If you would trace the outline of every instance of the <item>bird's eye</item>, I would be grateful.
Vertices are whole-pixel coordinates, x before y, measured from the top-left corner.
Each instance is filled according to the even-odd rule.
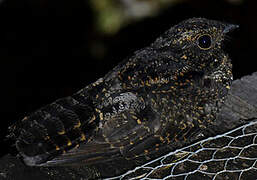
[[[212,39],[210,35],[204,34],[206,35],[202,35],[198,37],[198,45],[200,49],[204,49],[205,50],[210,48],[212,44]]]

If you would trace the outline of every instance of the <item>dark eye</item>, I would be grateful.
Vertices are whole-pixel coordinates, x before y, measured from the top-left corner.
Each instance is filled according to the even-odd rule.
[[[209,49],[210,48],[212,43],[212,39],[210,35],[204,34],[206,35],[199,36],[198,39],[198,46],[202,49]]]

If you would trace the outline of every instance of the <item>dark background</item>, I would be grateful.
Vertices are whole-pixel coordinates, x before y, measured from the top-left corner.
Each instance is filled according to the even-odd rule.
[[[226,48],[233,61],[233,71],[235,79],[252,73],[257,70],[255,63],[257,59],[256,57],[257,45],[257,0],[243,0],[239,3],[233,3],[224,0],[220,1],[216,0],[212,1],[201,0],[183,1],[162,11],[156,16],[145,18],[123,27],[118,32],[111,35],[107,35],[100,32],[94,26],[96,20],[93,11],[86,0],[8,0],[0,4],[0,104],[1,110],[0,115],[0,133],[2,142],[6,132],[7,126],[13,122],[22,118],[30,112],[61,97],[68,96],[101,77],[125,57],[129,55],[134,51],[148,45],[159,35],[173,25],[187,18],[194,17],[204,17],[239,24],[240,30],[232,34],[231,41],[227,44]],[[8,151],[6,143],[1,142],[0,146],[2,151],[1,156]]]

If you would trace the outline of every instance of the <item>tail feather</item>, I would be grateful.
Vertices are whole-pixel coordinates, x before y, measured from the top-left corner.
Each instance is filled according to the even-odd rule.
[[[73,148],[81,142],[87,142],[98,123],[98,119],[95,114],[92,101],[88,97],[82,96],[79,93],[72,96],[60,99],[36,111],[10,127],[10,133],[9,138],[16,140],[15,144],[17,149],[22,156],[26,165],[38,165],[47,161],[55,156]]]

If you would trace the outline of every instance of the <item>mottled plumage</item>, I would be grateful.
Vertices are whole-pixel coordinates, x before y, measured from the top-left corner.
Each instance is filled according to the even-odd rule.
[[[203,18],[193,18],[184,21],[174,26],[167,31],[148,47],[141,49],[122,62],[106,75],[73,95],[56,101],[36,111],[10,127],[10,136],[16,140],[16,148],[26,164],[32,166],[47,166],[69,164],[81,164],[101,166],[106,163],[114,169],[114,173],[122,172],[122,168],[126,169],[126,162],[132,159],[134,163],[141,163],[175,148],[202,138],[215,120],[216,115],[228,92],[232,79],[232,69],[231,61],[222,48],[223,41],[227,32],[237,27],[237,26]]]

